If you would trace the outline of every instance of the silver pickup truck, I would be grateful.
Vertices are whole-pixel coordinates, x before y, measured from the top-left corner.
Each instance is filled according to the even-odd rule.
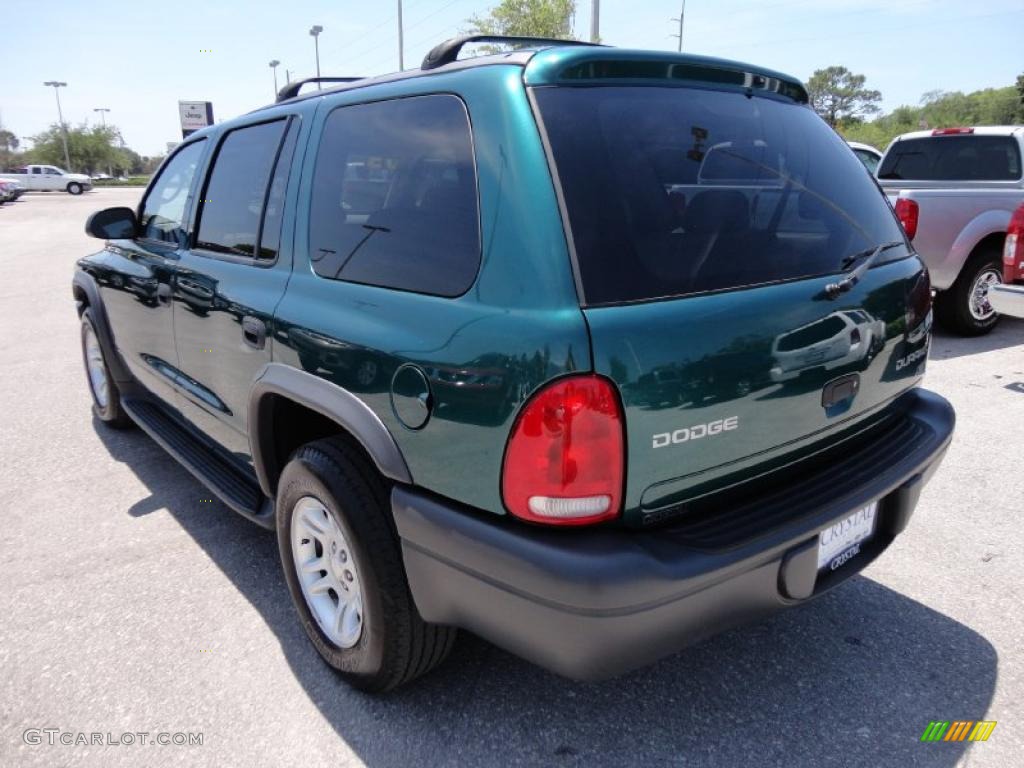
[[[947,330],[964,335],[978,335],[990,332],[1000,317],[989,301],[989,290],[1002,280],[1002,249],[1012,213],[1024,200],[1024,126],[953,128],[907,133],[896,138],[888,147],[877,171],[878,180],[894,207],[916,249],[927,264],[936,293],[935,317]]]

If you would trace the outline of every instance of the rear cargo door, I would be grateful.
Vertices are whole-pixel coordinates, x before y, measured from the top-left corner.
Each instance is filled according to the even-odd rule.
[[[883,196],[845,143],[808,108],[785,99],[708,88],[613,86],[536,88],[534,92],[562,193],[597,370],[617,383],[625,407],[628,448],[626,516],[661,508],[724,485],[876,413],[920,377],[927,351],[930,295],[925,269],[911,251]],[[850,274],[878,245],[888,244],[869,270],[843,290],[828,289]]]

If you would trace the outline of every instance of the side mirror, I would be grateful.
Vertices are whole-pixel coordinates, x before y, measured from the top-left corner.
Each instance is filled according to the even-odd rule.
[[[137,236],[138,224],[134,211],[127,207],[112,207],[93,213],[86,222],[85,229],[87,234],[94,237],[107,240],[124,239],[131,239]]]

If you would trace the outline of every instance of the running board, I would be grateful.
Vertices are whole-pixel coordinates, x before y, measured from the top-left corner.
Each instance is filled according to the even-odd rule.
[[[229,507],[241,515],[267,529],[274,528],[273,504],[263,493],[255,479],[248,477],[227,459],[221,456],[219,450],[207,445],[189,429],[182,425],[160,405],[144,399],[124,398],[121,405],[135,422],[141,428]]]

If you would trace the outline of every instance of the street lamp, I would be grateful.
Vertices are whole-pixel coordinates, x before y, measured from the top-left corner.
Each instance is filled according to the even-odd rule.
[[[320,69],[318,45],[318,40],[319,34],[323,31],[323,27],[320,25],[313,25],[309,31],[309,34],[314,37],[316,60],[316,74],[318,79],[320,76]],[[321,83],[317,83],[318,90],[321,90]]]
[[[278,89],[276,75],[276,69],[280,62],[279,60],[274,59],[269,62],[269,66],[271,67],[273,72],[274,89],[274,93],[275,101],[277,97]]]
[[[65,159],[65,164],[68,170],[72,170],[69,156],[67,138],[67,131],[66,126],[63,120],[59,97],[59,88],[68,86],[66,82],[56,81],[46,81],[43,86],[54,87],[58,110],[58,114],[62,133],[63,147]]]

